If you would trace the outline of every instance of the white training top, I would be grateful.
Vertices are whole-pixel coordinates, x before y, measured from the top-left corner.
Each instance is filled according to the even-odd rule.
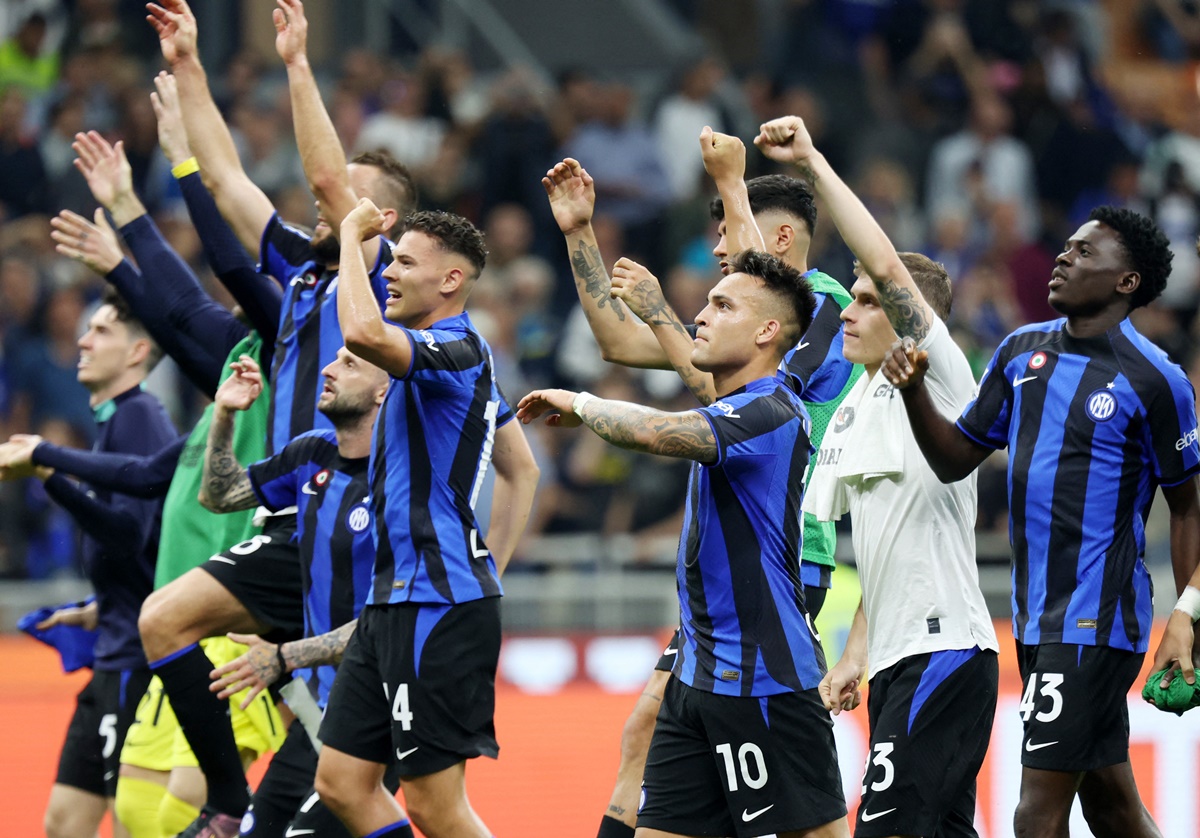
[[[902,399],[880,371],[868,381],[864,375],[847,395],[826,431],[804,508],[826,521],[849,511],[868,627],[868,655],[871,677],[906,657],[935,651],[979,648],[998,651],[997,638],[978,583],[974,530],[977,507],[976,475],[952,484],[943,484],[932,471],[914,438]],[[939,412],[956,419],[978,390],[966,358],[941,320],[937,319],[919,348],[928,351],[929,367],[924,383]]]

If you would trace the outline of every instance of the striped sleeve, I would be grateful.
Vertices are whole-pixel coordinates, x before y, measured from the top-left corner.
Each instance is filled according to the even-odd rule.
[[[1006,367],[1009,360],[1012,336],[1008,337],[997,349],[987,367],[980,382],[978,396],[966,408],[956,424],[963,433],[979,444],[996,449],[1003,449],[1008,445],[1010,420],[1012,416],[1013,390],[1011,383],[1007,378]]]
[[[309,237],[298,230],[285,224],[276,212],[264,228],[260,249],[260,261],[259,270],[271,276],[285,288],[293,277],[299,273],[313,258]]]
[[[247,470],[251,485],[263,506],[276,511],[296,504],[300,486],[298,469],[311,460],[316,449],[322,443],[328,444],[323,438],[324,431],[315,431],[300,436],[285,446],[282,451],[271,457],[252,464]]]
[[[1156,397],[1149,410],[1148,420],[1155,478],[1162,486],[1173,486],[1184,482],[1200,470],[1200,446],[1198,435],[1194,388],[1181,369],[1173,366],[1164,371],[1163,386],[1157,389]]]

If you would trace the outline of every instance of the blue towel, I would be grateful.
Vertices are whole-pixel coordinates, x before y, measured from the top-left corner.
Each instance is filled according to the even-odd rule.
[[[53,647],[60,653],[64,672],[69,673],[85,667],[92,667],[95,659],[94,650],[99,630],[88,630],[78,626],[57,625],[45,630],[36,629],[36,625],[45,620],[56,611],[64,607],[81,606],[93,601],[93,597],[79,603],[68,603],[58,606],[37,609],[21,617],[17,624],[18,628],[36,639]]]

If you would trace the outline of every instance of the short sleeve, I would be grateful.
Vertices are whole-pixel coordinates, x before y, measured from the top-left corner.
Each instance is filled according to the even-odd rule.
[[[264,228],[260,249],[260,271],[270,275],[286,288],[290,280],[314,259],[309,236],[299,230],[284,223],[276,212]]]
[[[808,428],[807,418],[801,409],[790,409],[790,405],[764,394],[740,394],[697,409],[709,422],[717,442],[718,454],[716,465],[724,464],[730,457],[746,454],[768,453],[769,443],[767,439],[774,431],[791,421],[801,421],[806,432]]]
[[[315,442],[322,438],[307,433],[292,441],[277,454],[248,466],[247,472],[252,486],[262,505],[273,511],[296,505],[302,476],[299,471],[302,466],[311,461]]]
[[[408,373],[404,378],[414,382],[452,387],[475,387],[476,378],[473,372],[490,360],[489,354],[478,337],[469,332],[442,330],[418,330],[402,329],[412,344],[412,359]]]
[[[853,364],[844,357],[840,314],[842,309],[833,295],[816,293],[818,305],[811,324],[798,345],[785,354],[784,364],[789,386],[807,402],[814,404],[832,401],[843,391],[853,371]]]
[[[1200,470],[1200,442],[1198,436],[1194,388],[1182,370],[1175,367],[1165,371],[1162,385],[1148,411],[1151,453],[1155,478],[1162,485],[1170,487],[1184,482]]]
[[[955,419],[966,405],[975,397],[977,390],[972,371],[964,353],[954,341],[945,323],[936,316],[928,333],[918,347],[928,353],[929,366],[925,381],[935,405],[941,413]]]
[[[959,429],[977,443],[991,448],[1004,449],[1008,444],[1013,398],[1013,389],[1006,375],[1006,368],[1009,358],[1010,338],[998,347],[987,367],[980,382],[978,395],[966,408],[957,422]]]

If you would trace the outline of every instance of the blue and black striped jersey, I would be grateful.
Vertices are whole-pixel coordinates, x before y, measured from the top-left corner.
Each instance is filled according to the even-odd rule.
[[[260,270],[274,277],[283,286],[284,296],[274,355],[270,374],[274,387],[268,420],[268,451],[277,452],[299,435],[316,428],[333,430],[330,421],[316,409],[322,387],[321,370],[334,360],[344,342],[337,316],[337,272],[328,270],[314,259],[308,235],[286,225],[276,213],[264,228],[260,256]],[[369,274],[373,289],[382,309],[387,297],[386,282],[381,275],[391,258],[391,244],[381,237],[382,248]]]
[[[1152,614],[1151,581],[1144,563],[1144,525],[1157,487],[1182,484],[1200,469],[1193,389],[1184,372],[1126,319],[1103,335],[1082,339],[1068,335],[1065,319],[1025,326],[1006,338],[987,367],[976,399],[957,422],[962,432],[984,446],[1009,449],[1008,475],[1013,573],[1014,635],[1022,644],[1061,643],[1106,646],[1140,652],[1147,650]]]
[[[279,454],[248,467],[252,485],[262,504],[273,511],[297,505],[297,531],[302,569],[306,637],[326,633],[356,618],[366,601],[374,562],[374,552],[367,475],[369,458],[345,459],[339,454],[334,431],[314,430],[291,441]],[[333,681],[335,666],[322,666],[302,673],[320,706],[324,707]]]
[[[700,410],[712,426],[718,445],[718,462],[708,465],[696,463],[692,469],[678,554],[677,579],[682,621],[682,639],[673,672],[686,685],[713,693],[738,696],[761,696],[816,688],[825,670],[824,656],[804,608],[800,575],[802,478],[809,460],[809,420],[801,401],[784,382],[774,377],[758,380]]]
[[[514,417],[496,383],[491,351],[465,313],[439,321],[426,330],[402,330],[412,347],[412,363],[405,376],[394,377],[375,426],[370,475],[377,553],[370,604],[401,603],[454,604],[502,594],[495,564],[479,532],[474,512],[475,502],[488,467],[496,428]]]

